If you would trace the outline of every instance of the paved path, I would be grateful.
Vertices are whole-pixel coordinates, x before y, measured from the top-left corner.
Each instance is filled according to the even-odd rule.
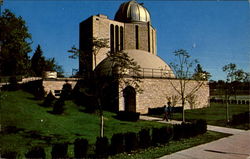
[[[227,128],[215,126],[208,125],[207,129],[212,131],[221,132],[225,133],[232,134],[232,136],[227,137],[208,143],[194,147],[184,150],[168,155],[162,157],[159,159],[250,159],[250,130],[247,131],[243,130]],[[170,122],[163,121],[159,118],[149,117],[145,116],[141,116],[140,119],[145,120],[157,121],[163,123],[181,123],[178,121],[168,121]]]

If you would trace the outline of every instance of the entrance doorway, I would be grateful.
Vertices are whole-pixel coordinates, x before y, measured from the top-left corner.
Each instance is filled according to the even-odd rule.
[[[125,111],[134,112],[136,112],[136,93],[135,89],[131,86],[127,86],[123,91],[123,94],[125,106]]]

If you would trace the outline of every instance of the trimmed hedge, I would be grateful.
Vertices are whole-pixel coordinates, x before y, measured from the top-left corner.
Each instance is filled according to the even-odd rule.
[[[139,133],[139,144],[140,148],[144,148],[143,149],[150,147],[151,143],[151,138],[149,129],[142,129]]]
[[[132,112],[124,111],[120,111],[117,113],[117,117],[119,120],[126,121],[135,121],[139,120],[140,113]]]
[[[67,157],[68,149],[68,144],[66,143],[59,143],[61,144],[56,144],[52,146],[52,149],[51,154],[52,158],[56,159],[59,158],[67,158],[68,156]]]
[[[111,154],[114,154],[112,155],[120,153],[125,152],[124,138],[124,134],[118,133],[119,134],[114,134],[111,139],[111,143],[110,150]]]
[[[55,103],[53,107],[53,114],[62,114],[64,111],[64,107],[65,103],[64,100],[60,99],[58,99]]]
[[[250,112],[243,112],[245,113],[236,114],[238,115],[233,115],[232,118],[231,124],[234,125],[238,125],[242,124],[249,123],[250,119]]]
[[[26,158],[36,158],[45,159],[46,157],[46,155],[44,149],[41,147],[34,147],[26,154],[25,155]]]
[[[74,143],[74,154],[75,158],[86,158],[87,154],[88,146],[88,140],[84,139],[76,139]]]
[[[42,104],[44,107],[51,107],[52,106],[55,99],[56,99],[54,95],[53,95],[51,91],[49,93],[45,98]]]
[[[125,136],[125,150],[126,152],[130,152],[134,150],[137,150],[139,148],[138,143],[138,138],[136,133],[130,132],[132,133],[126,133]]]
[[[96,147],[95,152],[96,158],[108,158],[109,152],[109,145],[108,138],[106,137],[100,138],[102,137],[97,137],[95,147]]]

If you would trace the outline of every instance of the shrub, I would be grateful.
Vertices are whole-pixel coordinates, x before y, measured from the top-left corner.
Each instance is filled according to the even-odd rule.
[[[100,138],[102,137],[97,137],[96,144],[95,143],[96,148],[95,150],[95,154],[97,158],[107,158],[109,153],[109,145],[108,138],[106,137]]]
[[[7,90],[10,91],[15,91],[19,89],[20,89],[20,85],[18,83],[17,77],[15,76],[13,76],[9,78],[9,85],[7,85]]]
[[[68,144],[66,143],[59,143],[61,144],[56,144],[52,146],[52,153],[51,151],[52,158],[67,158],[68,146]]]
[[[16,159],[18,156],[17,152],[13,151],[6,151],[8,152],[3,152],[3,154],[1,154],[1,158],[12,159]]]
[[[71,99],[72,89],[72,88],[71,84],[67,83],[67,80],[66,82],[63,86],[62,90],[61,95],[60,95],[62,99],[67,100]]]
[[[120,111],[117,113],[117,117],[119,120],[128,121],[135,121],[139,120],[140,113],[132,112],[124,111]]]
[[[125,136],[125,150],[126,152],[130,152],[134,150],[138,149],[138,138],[136,134],[137,133],[132,133],[133,132],[129,133],[126,133]]]
[[[233,125],[237,125],[242,124],[249,123],[250,117],[250,112],[243,112],[245,113],[236,114],[238,115],[233,115],[232,118],[231,124]]]
[[[112,155],[120,153],[125,152],[124,139],[124,134],[118,133],[119,134],[114,134],[111,139],[111,144],[110,148],[111,154],[114,154]]]
[[[144,148],[143,149],[150,147],[151,143],[151,139],[149,129],[142,129],[139,133],[139,142],[140,148]]]
[[[159,133],[159,139],[160,137],[159,142],[159,143],[164,144],[168,143],[171,137],[172,137],[172,132],[173,134],[172,129],[173,128],[167,127],[163,127],[158,129]]]
[[[180,124],[176,124],[174,125],[173,126],[173,139],[176,140],[180,140],[183,136],[183,132],[182,125]]]
[[[51,107],[53,105],[53,101],[56,99],[54,95],[53,95],[51,91],[50,91],[48,95],[46,96],[42,105],[46,107]]]
[[[160,115],[164,113],[164,107],[160,107],[156,108],[149,108],[148,110],[148,114],[153,115]]]
[[[84,139],[76,139],[74,143],[74,152],[75,158],[86,158],[87,154],[88,146],[88,140]]]
[[[53,107],[53,113],[56,114],[62,114],[64,111],[64,104],[65,106],[64,100],[60,99],[58,99],[55,103]]]
[[[160,129],[158,128],[153,128],[152,131],[152,145],[154,145],[154,146],[160,143],[161,142],[160,139],[161,141],[160,134]]]
[[[45,153],[44,149],[41,147],[34,147],[24,156],[27,158],[40,158],[45,159],[46,154]]]
[[[201,134],[202,134],[206,133],[207,129],[207,124],[205,120],[199,119],[201,120],[197,120],[195,123],[196,127],[198,128],[198,132],[196,133]]]

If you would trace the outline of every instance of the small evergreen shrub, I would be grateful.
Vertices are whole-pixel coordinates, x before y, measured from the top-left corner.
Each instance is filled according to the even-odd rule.
[[[110,150],[112,155],[120,153],[125,152],[124,139],[124,134],[119,133],[117,134],[113,134],[112,139],[111,137],[111,141]]]
[[[173,134],[172,129],[172,128],[167,127],[163,127],[158,129],[159,133],[159,139],[160,137],[159,142],[160,144],[164,144],[168,143],[170,139],[172,136],[172,132]]]
[[[152,145],[155,146],[161,143],[160,130],[159,128],[153,128],[152,131]]]
[[[20,89],[20,85],[18,83],[17,77],[15,76],[13,76],[9,78],[9,85],[7,85],[7,90],[10,91],[15,91]]]
[[[25,155],[26,158],[36,158],[45,159],[46,155],[44,149],[41,147],[34,147],[26,154]]]
[[[0,155],[2,156],[0,156],[1,158],[12,159],[16,159],[18,156],[17,152],[13,151],[9,151],[5,152],[2,152],[4,153]]]
[[[63,158],[67,158],[68,156],[67,157],[68,149],[68,144],[66,143],[59,143],[61,144],[56,144],[52,146],[52,150],[51,155],[53,159]]]
[[[74,152],[75,158],[86,158],[87,154],[88,146],[88,140],[84,139],[76,139],[74,143]]]
[[[126,152],[130,152],[134,150],[137,150],[138,148],[138,138],[136,133],[132,133],[133,132],[129,133],[126,133],[125,136],[125,150]]]
[[[197,128],[200,128],[198,130],[198,134],[202,134],[206,133],[207,129],[207,124],[205,120],[199,119],[201,120],[197,120],[196,123],[195,122]]]
[[[63,86],[62,91],[60,97],[64,100],[68,100],[72,99],[71,96],[72,92],[72,88],[71,84],[67,83],[67,80],[66,82]]]
[[[160,107],[156,108],[149,108],[148,110],[148,114],[151,115],[160,115],[164,113],[164,107]]]
[[[135,121],[139,120],[140,113],[132,112],[124,111],[120,111],[117,113],[117,117],[119,120],[126,121]]]
[[[46,107],[51,107],[52,106],[55,99],[56,99],[54,95],[53,95],[51,91],[49,93],[45,98],[42,105]]]
[[[64,110],[64,106],[65,104],[64,100],[60,99],[58,99],[55,103],[53,107],[53,114],[63,114]]]
[[[233,115],[232,118],[231,124],[234,125],[238,125],[242,124],[249,123],[250,119],[250,112],[243,112],[245,113],[236,114],[238,115]]]
[[[139,142],[140,148],[144,148],[143,149],[150,147],[151,143],[151,140],[150,133],[149,129],[142,129],[139,133]]]
[[[96,156],[94,157],[99,158],[107,158],[109,154],[109,145],[108,138],[106,137],[100,138],[102,137],[97,137],[96,143],[95,146],[96,147],[95,150],[95,154]]]
[[[174,135],[173,133],[173,139],[176,140],[180,140],[183,136],[183,132],[182,125],[180,124],[177,124],[173,125],[173,131]]]

